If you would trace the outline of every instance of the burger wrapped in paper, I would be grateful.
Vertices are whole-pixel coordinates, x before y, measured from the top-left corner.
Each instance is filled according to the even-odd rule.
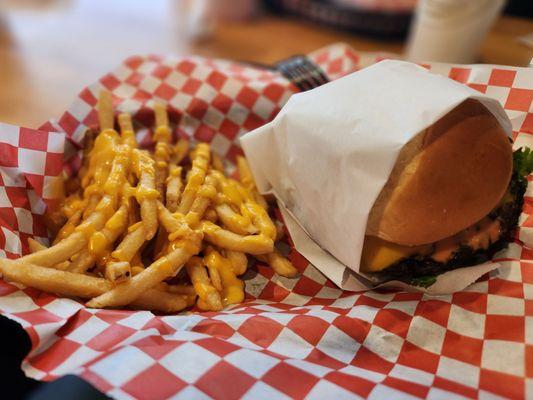
[[[533,159],[528,150],[521,149],[513,154],[509,120],[498,102],[454,81],[435,75],[416,65],[399,61],[385,61],[310,91],[293,96],[273,122],[243,137],[242,144],[261,190],[276,195],[282,208],[316,245],[337,263],[375,282],[400,281],[417,286],[431,286],[442,273],[487,262],[512,239],[520,215],[527,182],[526,177],[533,167]],[[305,252],[312,247],[305,245],[298,249],[329,277],[333,263]]]

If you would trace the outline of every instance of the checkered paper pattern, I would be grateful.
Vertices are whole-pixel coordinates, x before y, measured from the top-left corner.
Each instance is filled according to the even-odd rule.
[[[302,274],[297,280],[280,277],[265,265],[257,264],[245,274],[247,297],[245,303],[220,312],[193,313],[166,316],[140,311],[86,309],[82,303],[0,281],[0,312],[21,323],[32,339],[33,348],[23,367],[28,376],[48,381],[70,372],[79,375],[110,396],[120,399],[203,398],[347,398],[518,398],[533,397],[533,251],[521,245],[533,237],[533,185],[529,185],[516,241],[496,257],[503,266],[465,290],[451,295],[432,297],[418,293],[379,291],[353,293],[340,291],[288,244],[289,256]],[[97,83],[83,90],[72,106],[59,119],[48,121],[38,132],[0,125],[0,247],[7,256],[15,257],[23,251],[27,236],[46,237],[41,219],[47,195],[42,189],[47,176],[59,175],[63,143],[65,139],[65,166],[74,171],[79,162],[76,150],[80,148],[85,131],[96,124],[96,95],[103,86],[112,91],[117,109],[133,113],[138,124],[149,127],[154,119],[150,110],[152,99],[166,100],[171,107],[171,120],[178,125],[174,134],[211,142],[216,151],[225,156],[229,164],[240,151],[236,138],[272,118],[296,88],[275,73],[225,61],[147,56],[131,58]],[[501,100],[512,122],[516,146],[533,145],[533,70],[507,67],[432,64],[424,66]],[[345,45],[335,45],[309,55],[333,80],[390,55],[357,53]],[[139,131],[139,140],[148,147],[151,143],[149,128]]]

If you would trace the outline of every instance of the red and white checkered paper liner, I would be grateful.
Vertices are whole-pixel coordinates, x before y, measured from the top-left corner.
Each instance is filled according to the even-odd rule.
[[[165,316],[158,316],[146,311],[104,310],[87,309],[79,302],[0,281],[0,312],[21,323],[32,339],[33,350],[22,366],[29,376],[48,381],[70,372],[85,378],[103,392],[117,398],[264,398],[460,398],[533,397],[533,250],[522,247],[518,238],[499,258],[503,267],[465,290],[452,295],[431,297],[418,293],[371,291],[353,293],[340,291],[293,249],[289,256],[302,274],[297,280],[279,277],[263,264],[245,274],[247,295],[246,303],[224,311]],[[154,117],[149,109],[153,98],[167,101],[172,108],[171,120],[180,124],[175,133],[211,142],[215,150],[231,161],[239,151],[237,137],[271,119],[296,89],[278,74],[228,62],[193,57],[177,58],[148,56],[129,58],[122,66],[81,92],[73,106],[56,121],[50,121],[37,131],[0,124],[0,253],[13,259],[25,250],[27,237],[47,238],[40,216],[44,210],[47,180],[58,174],[64,165],[62,158],[64,136],[68,155],[80,143],[87,126],[96,124],[95,97],[103,86],[113,92],[117,109],[134,113],[136,121],[149,127]],[[512,121],[517,145],[533,145],[533,70],[491,66],[455,66],[434,64],[426,66],[432,71],[451,77],[500,100]],[[390,55],[358,53],[344,45],[335,45],[310,54],[332,80]],[[533,188],[526,195],[519,237],[533,236]],[[143,144],[151,144],[148,129],[138,134]],[[75,169],[79,158],[74,157],[68,166]]]

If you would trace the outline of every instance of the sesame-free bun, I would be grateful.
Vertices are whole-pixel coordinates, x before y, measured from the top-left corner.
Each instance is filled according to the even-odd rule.
[[[369,215],[366,234],[402,245],[418,245],[431,243],[455,234],[485,217],[501,200],[507,189],[512,172],[512,149],[509,139],[494,116],[478,101],[470,99],[464,102],[406,144],[401,152],[386,184],[380,193]]]

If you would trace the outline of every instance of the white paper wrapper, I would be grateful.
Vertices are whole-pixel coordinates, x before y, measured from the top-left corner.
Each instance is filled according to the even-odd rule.
[[[401,149],[407,142],[468,98],[479,100],[496,118],[507,133],[511,135],[511,124],[503,109],[497,101],[450,79],[432,74],[417,65],[401,61],[387,60],[307,92],[294,95],[272,122],[244,136],[240,142],[249,161],[260,191],[276,195],[297,250],[337,285],[346,290],[364,290],[373,284],[362,276],[351,273],[359,271],[359,264],[369,211],[389,176]],[[428,292],[447,293],[462,289],[498,265],[492,262],[483,265],[454,271],[441,275]]]

